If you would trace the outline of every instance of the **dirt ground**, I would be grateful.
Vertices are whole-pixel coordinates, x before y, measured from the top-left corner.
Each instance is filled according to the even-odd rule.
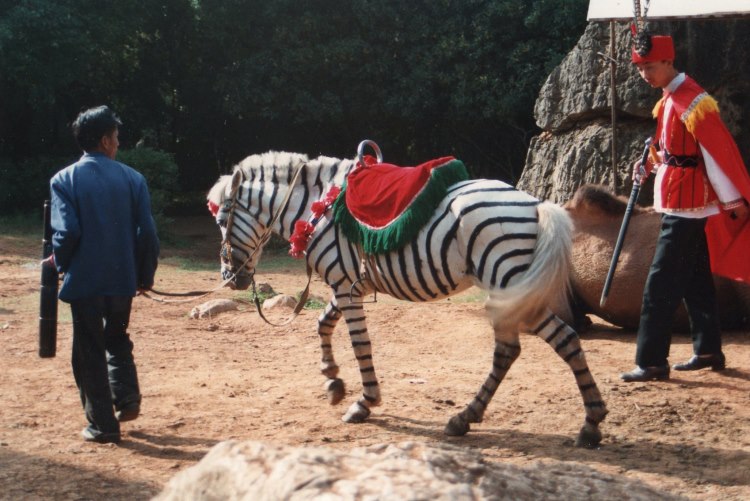
[[[584,417],[581,398],[569,369],[540,338],[522,337],[522,353],[498,391],[482,422],[465,437],[445,437],[442,430],[447,420],[471,399],[489,370],[492,358],[492,338],[477,289],[434,304],[411,304],[380,296],[365,308],[384,400],[365,425],[344,424],[340,417],[360,393],[359,377],[342,320],[334,335],[335,351],[349,395],[339,406],[328,406],[318,369],[319,349],[315,326],[319,310],[306,310],[288,327],[268,327],[250,307],[204,319],[189,319],[189,311],[199,303],[162,304],[140,297],[135,299],[130,325],[143,393],[142,415],[138,420],[123,424],[123,441],[117,446],[84,443],[79,435],[85,421],[70,367],[71,327],[68,306],[60,302],[57,357],[41,360],[37,355],[40,238],[32,235],[27,238],[0,237],[0,499],[149,499],[176,473],[198,462],[214,444],[227,439],[268,441],[300,446],[313,445],[343,449],[380,443],[408,441],[445,442],[480,450],[488,460],[524,466],[536,463],[568,463],[639,481],[659,490],[693,499],[730,500],[750,499],[750,332],[727,332],[724,337],[727,371],[676,374],[667,382],[623,384],[617,375],[633,366],[635,333],[618,330],[595,318],[593,328],[581,335],[587,358],[611,413],[601,427],[605,436],[599,450],[579,450],[572,445]],[[213,288],[218,282],[218,232],[208,217],[178,220],[173,227],[189,245],[163,250],[156,288],[179,291]],[[277,258],[259,270],[259,280],[284,293],[297,293],[305,286],[302,264]],[[690,338],[682,333],[673,339],[672,363],[690,357]],[[325,285],[315,280],[312,292],[326,297]],[[211,297],[236,298],[238,293],[224,290]],[[288,314],[273,313],[277,321]]]

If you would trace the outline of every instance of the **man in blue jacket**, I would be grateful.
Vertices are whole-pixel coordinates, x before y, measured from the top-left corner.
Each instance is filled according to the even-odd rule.
[[[150,197],[144,177],[133,169],[114,160],[119,146],[118,134],[121,121],[107,106],[101,106],[81,112],[72,125],[74,137],[84,154],[77,162],[58,172],[51,180],[51,224],[53,232],[53,254],[49,261],[65,276],[58,297],[71,305],[73,324],[72,369],[89,425],[82,432],[84,440],[102,443],[116,443],[120,441],[120,422],[134,419],[139,415],[141,398],[133,352],[133,345],[127,332],[132,302],[137,291],[148,290],[153,284],[159,250],[159,242],[151,212]]]

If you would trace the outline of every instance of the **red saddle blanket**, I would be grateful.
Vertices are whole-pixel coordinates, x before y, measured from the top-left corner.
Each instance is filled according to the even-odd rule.
[[[346,204],[350,212],[359,223],[375,229],[384,228],[397,219],[425,187],[430,179],[432,170],[447,164],[456,159],[450,156],[435,159],[415,167],[401,167],[386,163],[377,163],[374,157],[364,156],[365,166],[360,165],[348,175],[346,190]]]
[[[400,248],[414,237],[429,219],[437,206],[446,195],[448,186],[469,178],[463,163],[451,156],[438,158],[413,167],[400,167],[392,164],[378,163],[372,156],[364,156],[364,165],[360,164],[348,175],[346,185],[333,206],[334,220],[341,227],[348,238],[363,245],[365,251],[372,254],[388,252]]]

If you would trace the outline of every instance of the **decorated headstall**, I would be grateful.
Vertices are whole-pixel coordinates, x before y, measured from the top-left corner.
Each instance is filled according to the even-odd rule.
[[[220,257],[223,263],[231,268],[231,258],[232,254],[231,237],[231,233],[234,217],[234,212],[238,202],[239,189],[244,180],[244,174],[241,169],[237,169],[233,174],[230,183],[229,192],[220,206],[210,201],[208,203],[209,210],[215,218],[217,223],[223,230],[223,238],[220,253]]]

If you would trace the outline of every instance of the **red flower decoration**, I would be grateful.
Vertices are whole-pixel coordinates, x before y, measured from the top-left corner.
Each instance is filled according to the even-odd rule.
[[[294,231],[289,240],[291,247],[289,253],[292,257],[299,258],[303,257],[305,251],[310,238],[314,230],[318,220],[335,201],[341,190],[338,186],[334,186],[329,191],[324,198],[313,203],[311,207],[312,213],[312,222],[302,221],[298,220],[295,224]]]
[[[208,208],[211,213],[214,217],[217,215],[219,209],[218,205],[209,200],[207,203]]]
[[[341,191],[341,188],[337,186],[333,186],[329,191],[324,198],[312,204],[311,208],[314,218],[318,218],[322,216],[325,211],[331,206],[332,206]]]
[[[321,200],[314,202],[311,206],[312,214],[313,212],[313,217],[318,217],[324,212],[326,208],[326,203],[322,200]]]
[[[308,241],[314,230],[314,226],[309,222],[300,220],[295,223],[295,228],[293,233],[289,240],[291,247],[289,252],[292,257],[298,258],[302,257],[307,246]]]

